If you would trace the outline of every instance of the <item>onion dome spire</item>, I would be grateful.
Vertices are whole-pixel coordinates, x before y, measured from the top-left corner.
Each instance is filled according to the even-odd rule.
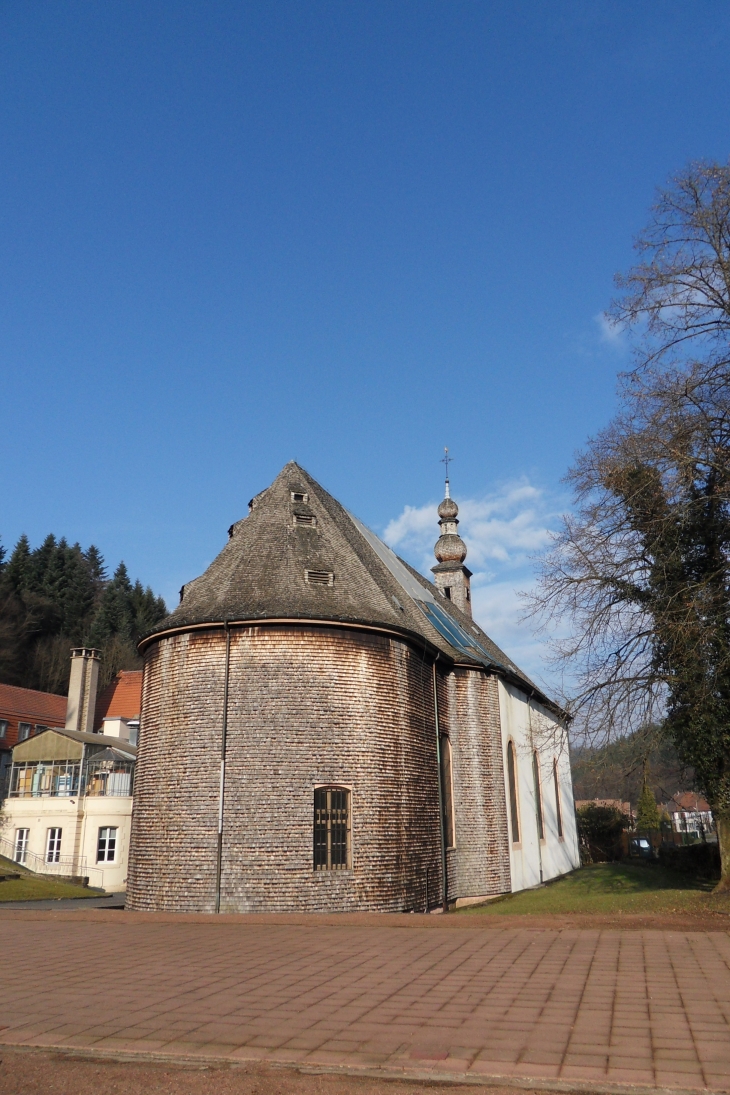
[[[464,564],[467,553],[467,547],[458,533],[458,504],[451,498],[448,465],[451,459],[446,447],[443,462],[446,466],[445,490],[443,499],[438,508],[440,535],[434,547],[434,553],[437,560],[437,566],[433,568],[435,583],[446,598],[455,602],[461,610],[471,616],[471,601],[469,580],[472,574]]]

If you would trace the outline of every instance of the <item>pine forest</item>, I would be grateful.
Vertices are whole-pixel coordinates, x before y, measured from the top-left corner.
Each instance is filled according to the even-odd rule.
[[[121,670],[142,668],[136,645],[140,637],[168,613],[164,601],[138,580],[132,583],[123,561],[109,578],[103,557],[93,545],[84,551],[78,543],[72,545],[50,534],[38,548],[31,549],[27,536],[22,535],[9,557],[0,544],[0,682],[57,694],[67,693],[71,648],[84,645],[100,649],[102,658],[99,684],[101,688]]]

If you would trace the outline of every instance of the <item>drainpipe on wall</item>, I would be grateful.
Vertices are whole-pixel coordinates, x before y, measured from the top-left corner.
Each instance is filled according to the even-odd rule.
[[[224,623],[226,638],[225,668],[224,681],[223,712],[221,747],[219,801],[217,845],[215,908],[215,912],[220,914],[223,829],[226,755],[228,708],[229,676],[230,656],[230,629],[227,619]]]
[[[442,870],[442,906],[445,912],[448,908],[448,885],[447,870],[446,847],[444,825],[443,792],[442,784],[439,715],[437,692],[437,678],[436,661],[433,662],[433,677],[434,709],[436,737],[436,750],[438,785],[439,821]],[[436,658],[438,661],[438,652]]]

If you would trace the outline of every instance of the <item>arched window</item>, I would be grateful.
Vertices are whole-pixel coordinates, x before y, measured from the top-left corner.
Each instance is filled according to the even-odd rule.
[[[452,763],[452,754],[449,736],[443,735],[440,738],[440,754],[444,834],[446,847],[452,849],[455,845],[455,833],[453,803]]]
[[[563,837],[563,828],[560,789],[557,757],[553,761],[553,776],[555,797],[556,809],[556,816],[558,836],[561,840]]]
[[[339,870],[351,867],[351,826],[350,793],[348,789],[340,787],[321,787],[314,790],[314,830],[313,865],[315,870]]]
[[[517,792],[516,763],[514,743],[511,739],[508,743],[507,758],[508,772],[509,799],[512,837],[512,843],[519,843],[520,837]]]
[[[536,807],[536,815],[538,834],[540,840],[544,840],[544,830],[540,775],[538,751],[533,751],[533,769]]]

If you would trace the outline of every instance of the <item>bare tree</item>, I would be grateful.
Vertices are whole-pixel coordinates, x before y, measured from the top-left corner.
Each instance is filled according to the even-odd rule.
[[[641,261],[617,283],[625,292],[612,308],[613,321],[626,325],[634,338],[635,370],[623,378],[621,412],[605,431],[589,442],[568,475],[577,503],[542,563],[540,582],[530,609],[546,628],[570,619],[570,635],[553,645],[555,657],[575,682],[570,706],[585,734],[604,741],[659,722],[674,742],[683,762],[691,766],[716,815],[721,848],[722,888],[730,888],[730,625],[728,618],[730,566],[730,165],[692,164],[657,199],[649,226],[636,243]]]

